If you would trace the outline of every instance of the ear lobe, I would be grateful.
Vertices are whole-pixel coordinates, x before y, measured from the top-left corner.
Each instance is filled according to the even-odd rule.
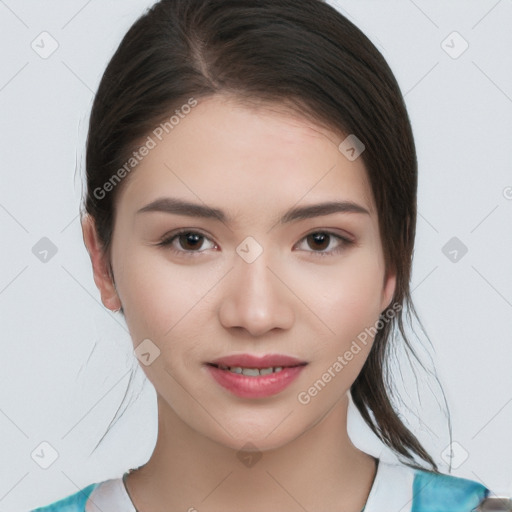
[[[94,220],[89,214],[86,214],[82,220],[82,232],[85,245],[90,256],[93,270],[93,275],[95,283],[100,292],[102,302],[106,308],[115,311],[121,309],[121,303],[116,290],[110,271],[110,266],[108,258],[104,253],[101,243],[98,238]]]

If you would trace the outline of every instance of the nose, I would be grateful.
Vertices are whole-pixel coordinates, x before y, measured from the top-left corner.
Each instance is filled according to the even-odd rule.
[[[286,278],[273,268],[267,258],[265,250],[257,259],[249,263],[237,255],[235,257],[234,267],[225,280],[221,305],[218,313],[221,324],[228,329],[234,328],[243,329],[255,337],[261,336],[275,329],[290,329],[294,322],[293,295],[287,286]]]

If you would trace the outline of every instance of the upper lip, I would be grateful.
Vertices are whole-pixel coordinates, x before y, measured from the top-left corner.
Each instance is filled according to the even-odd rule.
[[[234,354],[227,356],[221,357],[210,362],[210,365],[233,367],[254,368],[263,369],[261,368],[278,367],[289,367],[308,364],[307,363],[295,357],[279,354],[269,354],[261,356],[248,354]]]

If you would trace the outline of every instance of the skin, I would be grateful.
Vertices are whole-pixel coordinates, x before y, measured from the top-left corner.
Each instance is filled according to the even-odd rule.
[[[392,299],[396,282],[394,273],[386,276],[376,210],[362,157],[350,162],[337,148],[343,137],[275,105],[249,107],[232,98],[219,95],[202,100],[142,161],[123,185],[118,198],[110,256],[115,284],[108,273],[109,256],[103,252],[90,217],[83,218],[83,232],[104,306],[113,310],[122,306],[135,348],[146,338],[156,345],[161,353],[149,366],[140,365],[157,392],[159,430],[156,446],[147,464],[127,477],[127,488],[138,511],[182,510],[255,512],[265,510],[359,512],[367,500],[376,471],[376,460],[353,445],[347,433],[348,392],[371,350],[372,338],[308,405],[299,404],[297,393],[308,389],[349,348],[360,332],[375,324]],[[261,354],[274,353],[287,354],[309,362],[297,379],[285,390],[267,399],[243,399],[231,394],[213,380],[203,363],[222,356],[242,353]],[[175,197],[221,209],[234,219],[230,222],[158,212],[136,213],[140,208],[161,197]],[[369,214],[340,212],[279,225],[278,219],[289,208],[330,201],[348,200],[365,207]],[[193,248],[183,236],[166,247],[156,245],[179,227],[194,230],[205,236]],[[264,250],[256,260],[249,264],[235,252],[238,245],[250,235]],[[236,453],[249,441],[262,456],[251,468],[241,463]],[[327,230],[354,241],[347,245],[334,237],[319,245],[307,235]]]

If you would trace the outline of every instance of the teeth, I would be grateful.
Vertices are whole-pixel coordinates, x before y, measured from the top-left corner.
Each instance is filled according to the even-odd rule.
[[[242,374],[246,376],[256,377],[262,375],[267,375],[272,373],[276,373],[282,370],[284,367],[271,367],[259,369],[255,368],[230,367],[228,367],[223,365],[219,365],[219,369],[228,370],[234,373],[238,374]]]
[[[245,368],[240,372],[244,375],[249,376],[259,376],[260,374],[260,370],[258,369],[249,368]]]

